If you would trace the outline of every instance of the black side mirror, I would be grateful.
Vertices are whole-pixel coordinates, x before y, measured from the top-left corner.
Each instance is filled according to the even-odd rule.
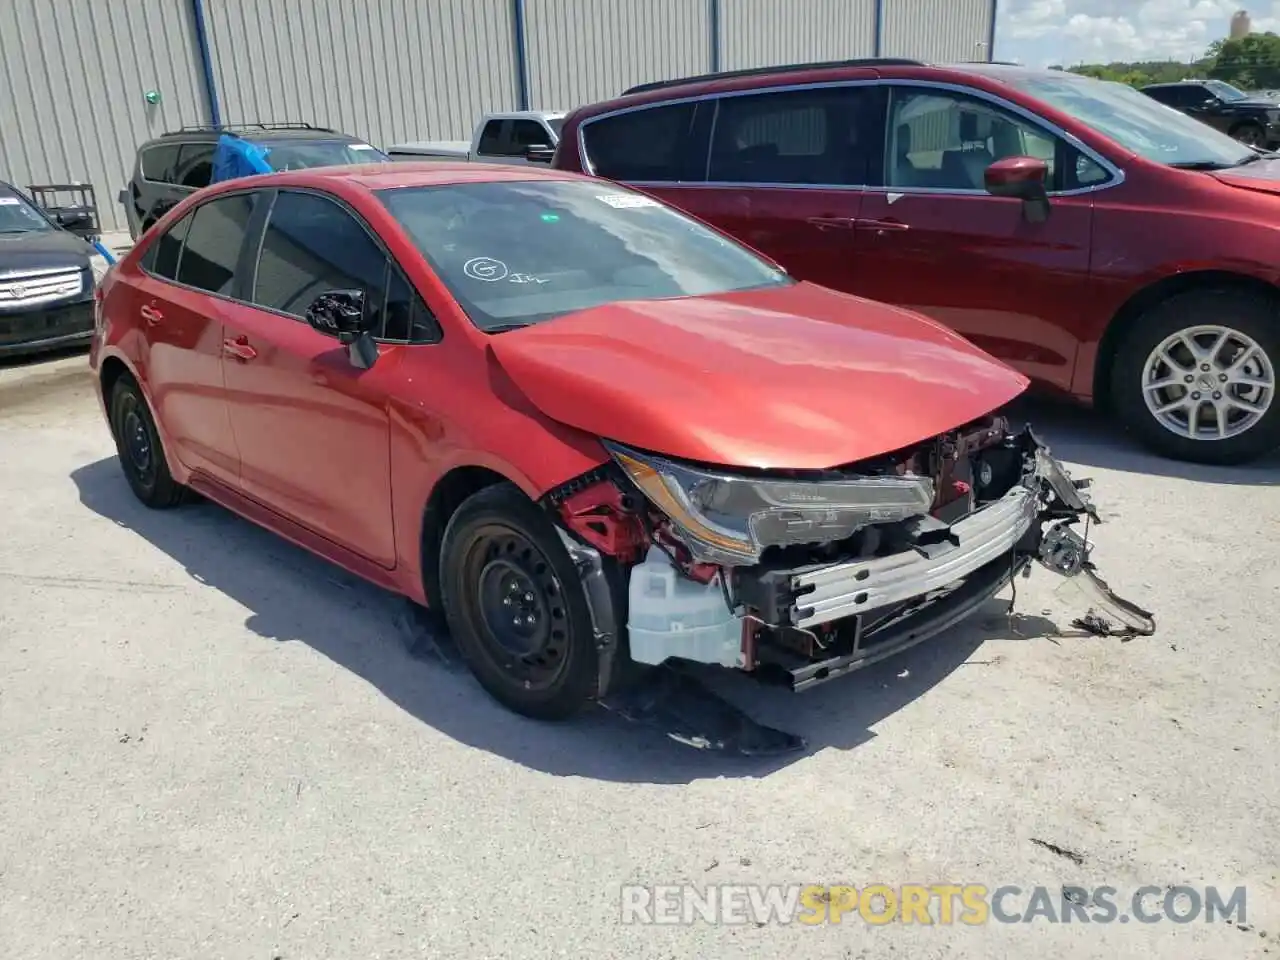
[[[361,369],[369,369],[378,357],[377,347],[365,325],[365,292],[359,289],[328,290],[315,298],[306,310],[306,320],[311,327],[319,332],[336,337],[339,342],[346,347],[352,364]]]
[[[532,163],[543,163],[550,164],[554,158],[555,148],[551,146],[542,144],[528,146],[525,150],[524,155],[527,160]]]
[[[307,308],[305,316],[310,326],[318,331],[335,337],[344,345],[354,343],[364,331],[364,317],[365,295],[363,290],[356,289],[326,291],[315,298]]]

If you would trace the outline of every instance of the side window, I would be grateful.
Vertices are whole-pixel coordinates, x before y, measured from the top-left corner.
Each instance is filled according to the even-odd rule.
[[[1158,102],[1166,105],[1175,107],[1180,105],[1179,88],[1163,87],[1144,91],[1147,95]]]
[[[337,202],[315,194],[280,191],[272,209],[262,243],[252,298],[253,303],[303,319],[308,306],[318,295],[330,290],[361,289],[365,295],[367,317],[376,338],[407,342],[434,342],[440,336],[433,316],[405,278],[359,222]]]
[[[596,174],[611,180],[646,182],[669,182],[687,179],[701,179],[701,171],[685,170],[685,156],[692,130],[695,111],[693,102],[630,111],[589,122],[583,130],[586,152]]]
[[[215,144],[211,142],[184,143],[179,152],[175,172],[175,182],[182,186],[196,188],[201,188],[210,184],[212,178]]]
[[[491,156],[504,155],[502,132],[504,121],[495,119],[487,122],[482,132],[477,148],[478,153]]]
[[[157,182],[170,183],[174,182],[174,172],[178,162],[179,144],[161,144],[146,148],[141,154],[141,165],[142,175],[144,179]]]
[[[440,330],[433,315],[398,267],[391,263],[389,267],[383,314],[383,321],[380,338],[389,341],[416,343],[433,343],[440,340]]]
[[[253,209],[254,197],[248,193],[217,198],[202,204],[194,211],[177,269],[177,282],[217,294],[228,295],[233,292],[237,265]]]
[[[143,266],[154,275],[169,280],[176,280],[182,246],[195,213],[189,213],[163,234],[150,246],[143,258]]]
[[[715,123],[707,178],[712,182],[745,183],[857,185],[866,184],[875,126],[868,122],[876,94],[869,88],[825,88],[720,98]]]
[[[551,146],[552,138],[541,124],[533,120],[525,119],[518,119],[513,121],[511,134],[512,144],[516,152],[521,152],[532,146]]]
[[[1048,189],[1058,189],[1057,150],[1059,141],[1045,131],[984,100],[951,91],[893,87],[888,111],[884,165],[886,186],[895,186],[955,190],[984,190],[984,171],[993,161],[1012,156],[1034,156],[1049,164]]]

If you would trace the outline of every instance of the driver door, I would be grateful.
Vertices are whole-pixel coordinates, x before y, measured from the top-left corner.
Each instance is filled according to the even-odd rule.
[[[1090,314],[1080,295],[1088,286],[1093,199],[1090,194],[1061,189],[1079,185],[1075,173],[1090,177],[1086,164],[1076,171],[1078,153],[1052,132],[990,100],[947,88],[912,84],[889,87],[883,185],[865,192],[858,221],[854,293],[921,312],[956,330],[978,346],[1039,381],[1069,388],[1079,341],[1078,319]],[[1048,164],[1052,211],[1045,223],[1028,222],[1020,200],[992,196],[985,190],[983,172],[993,160],[1016,155],[1036,156]]]
[[[367,370],[353,365],[346,347],[307,324],[304,312],[317,295],[329,290],[362,290],[367,310],[380,316],[391,311],[386,293],[391,265],[387,255],[353,214],[333,199],[320,193],[278,190],[268,214],[258,259],[247,291],[250,301],[225,318],[223,371],[231,425],[241,457],[241,486],[247,495],[298,524],[388,570],[396,561],[390,468],[389,399],[397,384],[401,348],[380,344],[378,360]]]

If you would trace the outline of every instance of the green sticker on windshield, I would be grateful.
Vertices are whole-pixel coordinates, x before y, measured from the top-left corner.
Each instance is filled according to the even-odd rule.
[[[550,223],[558,222],[561,218],[558,214],[550,212],[541,213],[541,219],[543,222]]]

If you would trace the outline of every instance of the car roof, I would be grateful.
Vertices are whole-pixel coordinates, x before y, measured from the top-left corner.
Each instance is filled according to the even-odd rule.
[[[931,63],[903,58],[883,58],[822,63],[800,64],[719,73],[639,85],[614,98],[578,108],[572,115],[579,121],[595,115],[627,107],[654,104],[676,99],[690,99],[722,93],[751,91],[786,85],[804,85],[874,77],[886,79],[928,79],[965,82],[978,77],[990,82],[1009,82],[1024,78],[1046,76],[1089,79],[1069,72],[1028,67],[1021,64],[983,61],[969,62]]]
[[[185,140],[206,140],[226,134],[253,142],[262,142],[282,140],[333,140],[349,142],[365,142],[354,136],[328,128],[298,125],[275,127],[268,125],[249,125],[240,126],[206,127],[191,127],[167,132],[143,144],[147,147],[169,143],[179,143]]]
[[[581,175],[568,171],[522,165],[397,161],[354,165],[316,167],[237,178],[223,182],[228,189],[284,187],[289,186],[323,188],[338,182],[354,185],[370,191],[401,188],[469,183],[533,181],[557,181],[587,179]]]

